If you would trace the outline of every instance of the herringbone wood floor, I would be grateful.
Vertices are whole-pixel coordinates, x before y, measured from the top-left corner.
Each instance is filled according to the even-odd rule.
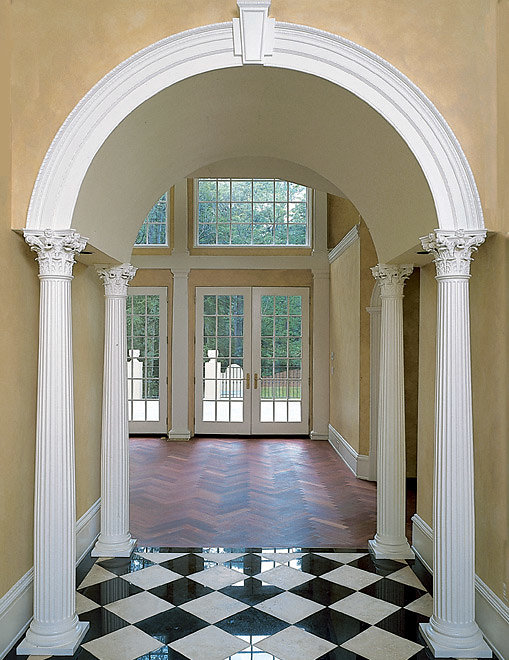
[[[366,547],[376,528],[376,488],[374,484],[356,479],[328,443],[301,439],[247,438],[196,438],[186,443],[174,443],[152,438],[134,438],[130,440],[131,472],[131,532],[140,545],[245,547],[272,546],[339,547]]]

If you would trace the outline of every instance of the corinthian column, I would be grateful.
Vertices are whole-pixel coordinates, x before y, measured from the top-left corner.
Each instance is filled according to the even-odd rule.
[[[403,325],[403,289],[405,280],[409,277],[413,269],[413,265],[389,265],[379,264],[371,270],[379,284],[381,297],[380,371],[378,423],[377,472],[377,532],[374,539],[369,542],[370,549],[376,558],[403,559],[415,557],[405,536],[406,484],[404,385]]]
[[[128,286],[137,269],[128,264],[112,267],[98,267],[98,274],[104,283],[105,291],[105,330],[101,461],[101,532],[92,552],[92,556],[113,557],[129,557],[135,544],[129,532],[129,453],[127,391],[127,349],[126,304]]]
[[[421,239],[424,249],[434,253],[437,274],[438,290],[435,411],[434,521],[434,597],[433,614],[428,624],[421,624],[422,633],[436,657],[469,658],[492,657],[491,651],[482,638],[482,634],[475,621],[474,504],[473,447],[470,348],[469,302],[469,285],[471,253],[485,240],[485,230],[471,232],[436,230],[432,234]]]
[[[24,639],[17,649],[19,655],[73,655],[85,634],[89,624],[78,620],[75,604],[75,567],[76,559],[75,536],[75,475],[71,291],[72,271],[76,253],[83,250],[87,240],[72,230],[24,230],[25,241],[36,253],[39,264],[40,300],[35,485],[34,529],[34,617]]]

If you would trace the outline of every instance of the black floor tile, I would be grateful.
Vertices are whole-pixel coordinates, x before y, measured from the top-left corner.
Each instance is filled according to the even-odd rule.
[[[354,590],[320,578],[316,578],[289,590],[290,592],[326,606],[330,605],[340,600],[353,593]]]
[[[342,564],[315,554],[305,554],[301,561],[301,570],[316,576],[320,576],[333,570],[341,566]]]
[[[362,589],[361,592],[386,601],[402,607],[407,605],[423,595],[423,591],[387,578],[384,578]]]
[[[236,583],[219,590],[222,593],[238,600],[248,605],[253,606],[277,595],[285,591],[273,585],[264,584],[260,579],[248,577],[240,583]]]
[[[369,554],[350,563],[349,565],[378,575],[387,576],[405,567],[405,565],[395,561],[387,559],[375,559]]]
[[[83,643],[90,641],[99,637],[103,636],[130,625],[130,624],[111,612],[101,607],[85,613],[81,613],[79,617],[81,621],[88,621],[90,626],[84,638]]]
[[[137,660],[189,660],[187,657],[170,648],[169,646],[163,646],[156,650],[142,656],[135,659]]]
[[[77,590],[85,596],[95,602],[101,605],[105,605],[120,599],[134,595],[144,590],[128,582],[120,577],[109,580]]]
[[[333,650],[317,659],[318,660],[367,660],[365,657],[352,652],[339,647]]]
[[[177,606],[211,593],[213,590],[190,579],[184,577],[182,578],[149,590],[149,592],[170,603]]]
[[[400,609],[385,619],[376,624],[376,627],[380,628],[404,638],[415,642],[420,643],[421,637],[419,631],[419,624],[427,622],[428,618],[420,614],[403,609]]]
[[[99,565],[110,572],[118,576],[120,576],[135,572],[154,565],[155,563],[134,554],[129,558],[116,558],[106,559],[98,562]]]
[[[295,626],[313,634],[339,646],[340,645],[370,627],[370,625],[339,612],[326,608],[295,624]]]
[[[214,562],[209,562],[200,557],[195,554],[187,554],[172,560],[170,560],[159,564],[163,567],[173,571],[183,576],[188,576],[201,571],[206,568],[210,568],[216,565]]]
[[[168,611],[164,612],[143,620],[133,625],[166,644],[168,644],[191,634],[209,625],[208,623],[197,617],[176,607]]]
[[[250,608],[239,613],[231,617],[228,617],[216,623],[217,627],[235,636],[267,636],[272,635],[290,626],[290,624],[278,619],[255,608]]]

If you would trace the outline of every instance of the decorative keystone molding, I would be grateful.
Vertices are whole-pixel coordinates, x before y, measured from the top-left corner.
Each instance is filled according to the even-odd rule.
[[[127,262],[118,266],[111,267],[105,266],[97,266],[97,272],[104,284],[106,296],[121,296],[126,297],[129,284],[134,277],[138,269]]]
[[[411,274],[413,270],[413,265],[409,264],[403,265],[397,265],[379,264],[371,269],[373,276],[380,285],[380,293],[382,298],[390,298],[403,296],[403,287],[406,280]]]
[[[472,253],[484,242],[487,232],[483,230],[467,231],[460,229],[455,231],[443,230],[439,229],[420,239],[424,250],[433,253],[435,257],[434,261],[436,265],[437,277],[470,277],[470,263],[472,259]]]
[[[45,229],[41,231],[25,229],[24,234],[25,240],[32,250],[37,253],[36,259],[39,264],[39,277],[49,276],[66,277],[72,277],[72,271],[75,260],[75,255],[84,249],[88,240],[73,230],[59,230]]]
[[[233,18],[233,27],[234,54],[242,57],[242,64],[264,64],[265,57],[272,56],[274,47],[275,19],[267,17],[272,0],[236,0],[240,11],[240,19]]]
[[[359,239],[359,235],[360,223],[354,226],[341,240],[336,246],[329,251],[328,256],[329,263],[333,262],[342,254],[354,243]]]

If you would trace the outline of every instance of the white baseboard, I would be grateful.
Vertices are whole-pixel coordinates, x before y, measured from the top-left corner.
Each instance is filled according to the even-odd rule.
[[[476,621],[484,634],[488,643],[498,658],[502,660],[509,660],[509,607],[476,575],[475,579],[476,601]],[[419,515],[414,515],[412,519],[413,527],[413,549],[417,557],[421,560],[428,570],[432,573],[433,559],[433,530]]]
[[[22,636],[28,627],[33,616],[33,567],[0,599],[0,659],[4,657]],[[90,508],[76,523],[76,555],[78,564],[94,544],[99,534],[100,524],[100,498]]]
[[[336,429],[329,424],[329,432],[328,439],[330,444],[357,478],[368,480],[369,476],[369,456],[358,454]]]

